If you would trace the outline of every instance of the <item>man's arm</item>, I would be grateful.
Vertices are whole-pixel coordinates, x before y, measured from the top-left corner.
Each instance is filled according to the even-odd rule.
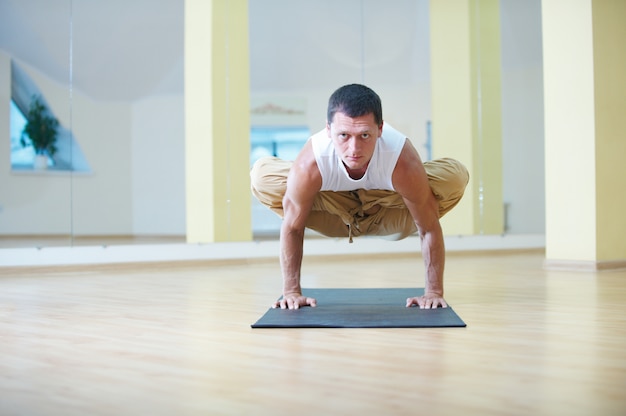
[[[283,278],[283,295],[282,299],[274,303],[273,307],[297,309],[301,306],[316,306],[316,299],[303,297],[300,283],[303,252],[303,245],[305,226],[315,198],[321,187],[321,176],[309,141],[305,145],[293,164],[287,179],[287,186],[283,202],[284,215],[280,233],[280,261]]]
[[[443,279],[445,260],[445,249],[443,235],[438,214],[438,203],[430,188],[426,172],[418,153],[407,138],[392,177],[394,188],[402,197],[417,226],[422,245],[422,253],[426,272],[424,296],[407,299],[407,306],[417,305],[421,308],[427,308],[448,307],[444,297]]]

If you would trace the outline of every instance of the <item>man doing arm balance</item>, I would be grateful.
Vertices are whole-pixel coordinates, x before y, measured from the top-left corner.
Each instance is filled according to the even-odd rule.
[[[251,171],[252,193],[264,204],[283,218],[280,234],[280,261],[283,278],[283,296],[272,307],[296,309],[302,306],[316,306],[316,300],[303,295],[300,284],[305,228],[309,228],[327,236],[352,238],[361,235],[372,235],[397,240],[419,232],[426,274],[424,295],[407,299],[406,307],[415,305],[427,309],[447,306],[444,296],[443,278],[445,258],[444,240],[439,218],[455,206],[462,197],[469,178],[468,170],[459,162],[448,158],[423,162],[410,141],[402,134],[383,122],[381,100],[374,91],[363,85],[351,84],[339,88],[329,99],[326,128],[308,140],[293,163],[273,157],[258,159]]]

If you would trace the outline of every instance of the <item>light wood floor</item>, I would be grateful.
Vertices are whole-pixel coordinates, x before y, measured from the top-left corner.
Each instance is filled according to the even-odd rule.
[[[276,261],[233,264],[134,265],[40,270],[0,269],[0,415],[411,415],[626,415],[626,271],[594,273],[543,270],[543,253],[480,254],[452,254],[447,261],[446,299],[467,324],[467,328],[422,329],[251,329],[249,325],[258,319],[280,292],[280,273]],[[420,258],[382,258],[305,259],[303,283],[309,287],[422,287],[423,275]]]

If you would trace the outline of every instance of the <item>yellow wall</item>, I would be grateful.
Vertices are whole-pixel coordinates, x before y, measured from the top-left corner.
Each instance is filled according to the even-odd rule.
[[[503,232],[504,217],[502,187],[501,105],[499,4],[497,0],[470,0],[462,1],[430,0],[431,72],[433,127],[433,157],[453,157],[464,163],[470,171],[470,180],[464,198],[457,207],[442,219],[445,234],[498,234]]]
[[[474,199],[477,205],[474,215],[475,232],[482,234],[501,234],[504,230],[504,219],[502,157],[501,73],[500,11],[499,0],[470,0],[471,41],[472,51],[471,75],[472,87],[473,155],[476,168],[474,175]]]
[[[249,179],[249,77],[247,0],[185,0],[185,105],[187,241],[191,243],[202,242],[251,241],[251,201]]]
[[[476,167],[472,155],[472,118],[471,110],[472,102],[470,80],[471,51],[468,39],[470,30],[469,13],[469,4],[465,2],[451,2],[436,0],[431,0],[430,5],[431,76],[433,157],[453,157],[464,163],[470,172],[471,178],[464,197],[456,208],[443,218],[442,223],[445,234],[474,234],[474,214],[475,210],[474,197],[475,181],[473,180]]]
[[[593,38],[595,121],[596,179],[597,217],[596,221],[597,261],[609,261],[626,258],[626,103],[626,1],[620,0],[594,0],[592,13],[593,25]]]
[[[546,180],[546,254],[548,259],[565,259],[579,261],[595,261],[595,173],[593,64],[591,0],[547,0],[542,2],[543,49],[544,55],[545,168]]]
[[[544,63],[544,86],[546,165],[546,255],[548,262],[580,262],[599,265],[608,262],[623,262],[626,257],[626,244],[624,237],[626,230],[626,195],[626,165],[624,161],[626,146],[624,135],[626,128],[626,86],[623,78],[626,73],[626,53],[623,46],[626,39],[626,3],[620,0],[544,0],[542,4]]]

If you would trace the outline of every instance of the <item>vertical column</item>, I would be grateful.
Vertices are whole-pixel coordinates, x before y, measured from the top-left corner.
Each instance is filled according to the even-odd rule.
[[[593,269],[626,264],[626,243],[624,238],[626,202],[626,166],[623,162],[626,146],[623,137],[626,126],[626,88],[623,83],[626,70],[626,53],[623,48],[626,34],[623,23],[626,18],[626,3],[617,0],[543,0],[542,5],[542,19],[544,66],[544,96],[546,164],[546,265],[554,267],[580,267]]]
[[[11,57],[2,50],[0,50],[0,145],[4,149],[11,149],[10,126],[10,113],[11,91]],[[0,168],[3,172],[0,178],[4,178],[11,170],[10,157],[4,156],[0,161]],[[6,196],[7,189],[6,184],[2,184],[3,192]]]
[[[204,242],[247,241],[251,239],[251,202],[249,180],[249,85],[247,0],[185,0],[185,115],[187,239],[189,243]]]
[[[462,1],[430,0],[432,101],[433,123],[433,147],[434,157],[453,157],[464,163],[470,171],[470,181],[465,196],[459,205],[443,219],[445,234],[499,234],[503,232],[504,220],[502,177],[501,80],[499,4],[498,0],[468,0]]]
[[[594,62],[596,159],[597,231],[597,268],[626,267],[626,164],[624,160],[626,153],[626,73],[626,3],[622,0],[594,0],[592,10]]]

